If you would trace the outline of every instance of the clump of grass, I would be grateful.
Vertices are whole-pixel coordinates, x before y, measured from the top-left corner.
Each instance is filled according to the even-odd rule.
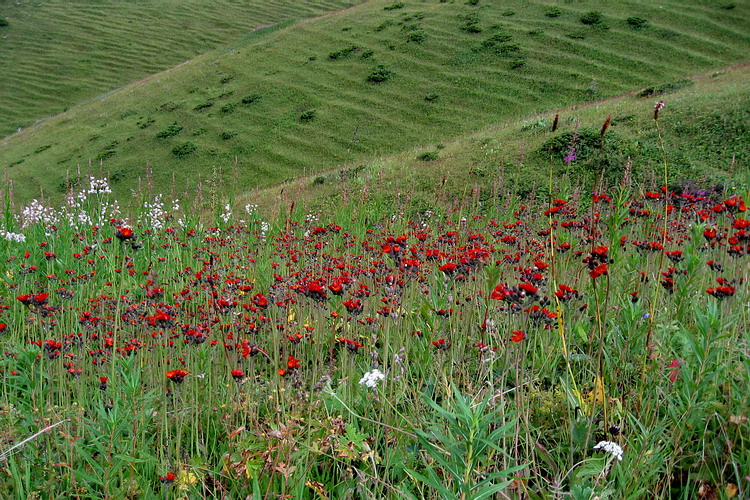
[[[347,47],[331,52],[328,57],[331,60],[335,60],[344,58],[348,57],[352,55],[359,50],[359,47],[355,45],[352,45]]]
[[[173,155],[178,158],[183,158],[187,156],[196,152],[197,151],[197,147],[194,143],[190,142],[186,142],[181,144],[180,144],[173,147],[172,152]]]
[[[562,10],[557,7],[551,7],[545,11],[544,15],[549,18],[554,18],[558,17],[562,15]]]
[[[392,79],[395,74],[392,70],[388,69],[385,65],[377,65],[371,72],[367,77],[366,80],[371,83],[383,83],[388,81]]]
[[[632,16],[625,19],[628,26],[634,29],[639,30],[647,28],[649,25],[649,21],[643,18],[636,16]]]
[[[306,110],[300,114],[300,121],[307,122],[311,121],[315,118],[317,113],[315,109],[309,109],[307,110]]]
[[[160,139],[164,139],[172,137],[178,134],[183,130],[183,126],[176,124],[178,123],[173,123],[158,133],[157,132],[156,137]]]
[[[396,2],[396,3],[388,5],[384,7],[383,6],[383,10],[388,11],[393,10],[402,9],[406,6],[406,2]]]
[[[439,159],[439,155],[438,151],[427,151],[418,155],[417,158],[420,161],[427,162],[431,162],[435,161]]]
[[[241,103],[247,105],[253,104],[257,102],[262,98],[261,94],[253,93],[255,94],[250,94],[242,98]]]
[[[651,86],[644,89],[637,95],[640,97],[650,97],[671,93],[695,84],[691,79],[681,79],[656,86]]]

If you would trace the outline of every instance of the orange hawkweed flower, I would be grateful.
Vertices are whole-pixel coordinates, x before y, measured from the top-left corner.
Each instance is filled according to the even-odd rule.
[[[187,370],[181,369],[177,369],[166,372],[166,377],[177,384],[181,383],[184,379],[189,373]]]

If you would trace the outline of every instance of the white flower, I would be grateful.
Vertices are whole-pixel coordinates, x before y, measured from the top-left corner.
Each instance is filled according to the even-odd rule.
[[[596,450],[601,450],[610,454],[615,458],[622,462],[623,449],[616,443],[608,441],[601,441],[593,448]]]
[[[377,369],[373,369],[372,371],[365,373],[361,380],[359,381],[359,385],[364,385],[370,388],[374,388],[378,385],[379,381],[384,380],[385,376],[381,371]]]

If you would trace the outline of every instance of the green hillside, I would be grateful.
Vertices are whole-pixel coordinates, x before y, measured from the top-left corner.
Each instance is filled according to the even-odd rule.
[[[66,187],[78,183],[78,170],[109,173],[115,191],[124,194],[137,185],[149,162],[155,184],[161,191],[194,192],[197,182],[212,182],[218,168],[235,172],[230,186],[234,192],[260,187],[333,167],[444,140],[484,128],[487,124],[517,119],[549,109],[605,98],[638,88],[677,81],[691,74],[742,61],[750,51],[750,2],[667,1],[656,4],[646,1],[553,3],[518,1],[447,2],[443,1],[397,2],[373,0],[338,14],[256,32],[225,49],[208,54],[151,79],[128,86],[102,100],[78,107],[0,142],[0,164],[5,165],[20,200],[38,197],[40,186],[48,198],[60,198]]]
[[[257,205],[267,217],[287,211],[292,203],[306,211],[336,211],[342,208],[342,198],[361,200],[362,193],[386,212],[377,215],[384,217],[396,210],[412,213],[444,208],[460,200],[465,211],[474,213],[486,211],[513,199],[515,195],[547,197],[551,164],[553,172],[553,190],[557,198],[594,190],[595,183],[608,187],[625,183],[646,188],[661,183],[663,156],[653,118],[654,101],[659,98],[667,104],[659,116],[667,159],[670,185],[674,188],[732,190],[732,186],[750,182],[750,64],[743,65],[693,76],[674,91],[669,85],[657,90],[657,95],[645,95],[649,89],[609,99],[535,115],[491,126],[477,132],[442,142],[425,144],[398,154],[384,156],[359,164],[345,165],[237,196],[235,203],[239,211],[247,204]],[[602,143],[600,136],[602,126],[609,115],[612,119]],[[567,164],[564,159],[573,148],[577,159]],[[558,130],[551,132],[555,114],[558,118]]]
[[[141,0],[137,2],[109,0],[86,1],[78,0],[44,0],[40,1],[0,1],[0,136],[5,136],[44,117],[61,112],[71,106],[110,90],[170,67],[224,44],[260,26],[334,11],[359,2],[338,0],[314,0],[302,2],[283,0],[253,0],[240,2],[229,0]]]

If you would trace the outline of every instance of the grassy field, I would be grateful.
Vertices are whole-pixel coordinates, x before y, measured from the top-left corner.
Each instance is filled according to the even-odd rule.
[[[564,186],[581,190],[620,184],[624,178],[653,182],[662,161],[663,153],[652,120],[654,102],[658,99],[667,103],[662,115],[662,132],[669,161],[670,182],[675,186],[701,185],[726,187],[749,180],[750,145],[750,66],[743,65],[696,75],[647,95],[649,89],[614,98],[551,111],[488,127],[478,132],[448,140],[424,144],[399,154],[382,156],[366,161],[345,165],[238,195],[234,201],[236,206],[257,205],[266,214],[277,214],[288,209],[291,203],[304,206],[311,211],[334,211],[342,194],[352,200],[359,199],[363,191],[372,201],[397,206],[401,212],[414,214],[429,209],[436,200],[461,200],[465,204],[470,200],[487,210],[515,195],[546,197],[549,190],[549,170],[551,165],[557,188]],[[225,181],[206,193],[203,201],[214,211],[219,210],[220,193],[227,191],[231,183]],[[611,123],[602,141],[600,131],[608,116]],[[577,158],[570,163],[564,160],[572,148]],[[556,114],[559,128],[551,133]]]
[[[41,188],[48,199],[59,200],[68,187],[74,187],[90,173],[107,175],[117,194],[150,184],[165,191],[194,193],[218,182],[218,172],[232,172],[232,181],[224,196],[348,164],[355,165],[370,158],[444,140],[541,111],[612,96],[638,88],[678,81],[692,74],[744,60],[750,48],[750,1],[723,4],[685,1],[600,3],[591,1],[555,4],[536,2],[431,2],[372,1],[338,14],[256,32],[241,41],[142,82],[133,84],[99,101],[79,106],[0,142],[0,159],[20,201],[39,196]]]
[[[413,217],[399,214],[399,204],[344,200],[327,213],[309,213],[302,205],[271,219],[251,207],[227,207],[206,225],[197,221],[192,209],[165,196],[126,220],[119,219],[106,183],[87,182],[74,205],[6,215],[0,242],[0,495],[4,498],[70,498],[441,499],[745,499],[750,492],[748,310],[748,184],[722,190],[696,183],[690,190],[669,190],[669,156],[654,185],[636,179],[593,192],[550,180],[551,198],[507,196],[486,208],[471,197],[435,195],[429,210]]]
[[[316,0],[301,2],[284,0],[216,1],[194,0],[96,1],[45,0],[41,1],[4,1],[0,7],[0,21],[8,24],[0,27],[0,136],[5,136],[42,118],[56,114],[101,94],[175,65],[241,37],[259,26],[312,16],[341,9],[358,2],[337,0]]]

